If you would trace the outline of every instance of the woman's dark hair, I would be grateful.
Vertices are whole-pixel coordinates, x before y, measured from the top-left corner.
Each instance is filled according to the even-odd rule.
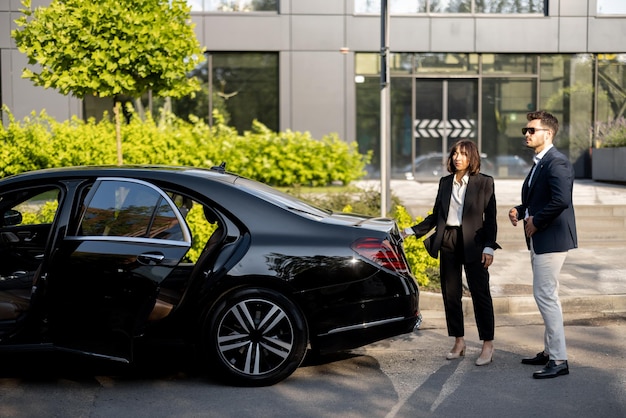
[[[475,175],[479,173],[480,169],[481,161],[477,146],[472,140],[463,139],[455,143],[450,149],[450,150],[447,162],[447,170],[451,173],[456,173],[456,168],[453,160],[453,156],[456,151],[466,151],[469,160],[468,175]]]

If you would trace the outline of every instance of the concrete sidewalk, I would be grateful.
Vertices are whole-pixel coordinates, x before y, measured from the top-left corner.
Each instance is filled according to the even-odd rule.
[[[600,316],[618,313],[626,314],[626,248],[616,248],[599,247],[595,248],[578,248],[569,252],[560,276],[560,297],[564,313],[579,313],[583,315],[596,314]],[[495,313],[515,315],[539,314],[532,293],[532,276],[529,251],[525,249],[503,249],[496,252],[494,264],[490,269],[490,280]],[[443,302],[440,294],[420,292],[420,307],[422,311],[443,311]],[[472,315],[471,298],[464,298],[464,307],[466,314]]]
[[[560,294],[564,313],[578,313],[582,315],[626,313],[626,219],[623,232],[615,232],[619,238],[607,241],[579,240],[579,248],[570,251],[561,272],[560,283]],[[529,252],[526,248],[522,232],[519,228],[519,238],[505,243],[499,241],[504,249],[496,251],[494,263],[490,269],[491,288],[496,314],[538,314],[532,291],[532,277]],[[599,207],[609,205],[625,208],[622,216],[626,217],[626,186],[601,183],[590,180],[576,180],[573,199],[575,207]],[[391,180],[391,191],[414,216],[424,216],[428,213],[414,213],[415,210],[423,211],[426,206],[432,208],[438,187],[438,181],[420,182],[405,180]],[[496,179],[495,185],[498,208],[510,208],[520,203],[522,179],[506,180]],[[421,292],[420,305],[422,311],[443,311],[442,295]],[[507,213],[499,209],[498,218],[499,237],[501,231],[514,228],[508,221]],[[362,181],[359,185],[365,188],[380,189],[380,181]],[[472,316],[471,298],[463,298],[466,312]],[[587,217],[577,219],[578,229],[585,227],[584,222],[593,222]]]

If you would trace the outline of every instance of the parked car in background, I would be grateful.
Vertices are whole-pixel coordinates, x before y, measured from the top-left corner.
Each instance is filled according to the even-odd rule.
[[[519,156],[515,155],[498,155],[496,159],[497,172],[499,176],[504,177],[524,177],[530,172],[531,165]]]
[[[321,352],[349,349],[413,330],[419,318],[418,288],[407,262],[398,228],[394,220],[339,213],[317,208],[265,185],[224,171],[223,166],[206,169],[178,167],[120,167],[78,167],[33,171],[0,180],[0,350],[60,350],[127,363],[133,360],[135,342],[167,339],[182,340],[197,347],[198,361],[234,384],[257,386],[275,384],[292,374],[300,365],[308,348]]]
[[[423,179],[421,180],[437,179],[450,173],[447,171],[446,162],[448,155],[444,157],[442,153],[430,153],[416,157],[413,165],[410,164],[405,166],[402,170],[405,179],[410,180]],[[494,175],[495,171],[495,167],[492,161],[484,154],[481,157],[481,172],[490,175]]]

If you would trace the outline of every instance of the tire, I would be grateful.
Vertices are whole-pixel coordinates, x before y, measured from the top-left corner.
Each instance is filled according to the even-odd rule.
[[[300,365],[304,358],[308,341],[308,331],[303,315],[296,305],[282,294],[270,289],[249,288],[235,291],[223,299],[212,313],[208,329],[203,333],[206,337],[205,346],[221,374],[229,383],[244,386],[265,386],[274,384],[290,376]]]

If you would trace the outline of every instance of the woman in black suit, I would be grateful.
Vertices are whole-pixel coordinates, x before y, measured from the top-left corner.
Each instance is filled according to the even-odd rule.
[[[490,364],[493,358],[494,320],[493,304],[490,292],[488,267],[492,264],[495,250],[501,248],[496,242],[497,227],[496,220],[496,203],[493,178],[480,173],[480,157],[476,144],[468,140],[460,140],[452,147],[448,156],[447,169],[451,174],[441,178],[432,214],[428,215],[420,224],[404,229],[404,236],[413,235],[419,238],[435,228],[435,232],[425,242],[430,255],[436,258],[439,252],[440,264],[441,287],[449,336],[455,337],[454,347],[445,357],[450,360],[459,358],[465,355],[464,326],[462,303],[463,286],[462,281],[462,268],[464,267],[467,281],[471,294],[479,336],[483,343],[481,354],[475,362],[479,366]]]

